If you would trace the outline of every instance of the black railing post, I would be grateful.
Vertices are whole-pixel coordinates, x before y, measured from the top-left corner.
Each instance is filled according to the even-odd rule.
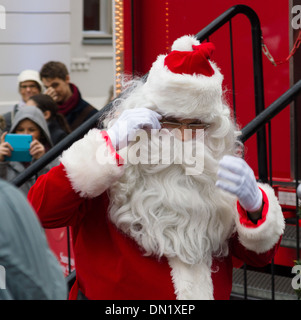
[[[233,113],[235,124],[237,123],[236,104],[236,100],[235,81],[235,77],[234,62],[234,58],[233,41],[233,37],[232,24],[232,20],[230,20],[229,23],[230,42],[230,47],[231,65],[232,83],[232,99],[233,109]]]
[[[297,118],[298,117],[294,116],[294,142],[295,146],[294,159],[294,176],[295,180],[296,196],[296,222],[295,220],[296,226],[296,261],[299,261],[300,257],[300,245],[299,240],[300,242],[300,238],[299,229],[300,231],[299,222],[299,215],[300,213],[299,208],[300,210],[298,194],[297,190],[299,185],[299,162],[298,147],[299,143],[298,142],[299,138],[298,135]],[[294,108],[298,107],[297,106],[295,98]],[[295,109],[294,115],[296,115],[296,111]],[[301,82],[301,80],[298,81]]]
[[[202,42],[209,36],[238,14],[244,14],[249,20],[251,24],[252,41],[253,61],[254,86],[255,100],[255,108],[256,116],[260,114],[264,109],[264,94],[263,77],[262,54],[261,43],[262,38],[260,22],[258,17],[255,11],[249,7],[244,5],[237,5],[230,8],[199,32],[196,36],[197,39]],[[268,182],[267,156],[266,137],[265,129],[262,129],[257,132],[258,163],[258,170],[259,180],[263,182]]]

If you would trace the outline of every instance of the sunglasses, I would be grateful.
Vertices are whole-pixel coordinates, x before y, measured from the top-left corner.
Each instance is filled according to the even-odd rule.
[[[183,127],[186,127],[186,129],[190,129],[195,130],[200,129],[205,130],[210,127],[210,124],[204,123],[182,123],[178,122],[164,121],[164,118],[163,121],[160,121],[161,127],[162,128],[170,130],[177,129],[179,129]]]

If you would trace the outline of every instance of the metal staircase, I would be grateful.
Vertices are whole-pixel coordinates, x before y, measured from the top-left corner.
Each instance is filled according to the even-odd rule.
[[[272,283],[270,274],[265,273],[256,271],[248,270],[245,277],[245,269],[238,269],[234,268],[233,271],[232,298],[233,299],[245,299],[245,280],[247,283],[247,299],[252,300],[257,299],[272,300],[272,291],[274,290],[274,300],[297,300],[297,296],[295,292],[292,287],[290,278],[278,275],[274,276],[274,288]]]

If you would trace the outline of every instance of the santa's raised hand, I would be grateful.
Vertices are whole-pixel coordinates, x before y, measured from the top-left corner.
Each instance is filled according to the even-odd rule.
[[[253,171],[246,162],[242,159],[237,157],[231,156],[225,156],[219,161],[219,166],[218,175],[219,179],[216,183],[216,185],[224,190],[229,192],[237,196],[238,200],[243,208],[250,213],[257,212],[261,209],[262,205],[262,194],[257,184]]]
[[[148,129],[160,129],[161,127],[159,120],[163,117],[156,112],[146,108],[137,108],[123,111],[123,112],[113,125],[107,131],[113,145],[116,150],[121,149],[126,146],[128,142],[128,138],[139,129],[147,128]]]

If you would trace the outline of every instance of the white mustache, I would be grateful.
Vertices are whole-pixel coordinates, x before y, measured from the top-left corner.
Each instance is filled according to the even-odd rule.
[[[119,151],[119,152],[123,159],[120,163],[135,165],[139,164],[148,165],[167,165],[175,164],[182,165],[185,169],[185,175],[198,175],[202,173],[204,169],[204,129],[198,129],[194,132],[190,129],[186,129],[182,131],[179,129],[174,129],[171,131],[164,129],[160,130],[156,129],[151,129],[147,130],[141,129],[129,136],[129,145],[125,148]],[[109,158],[102,154],[97,153],[97,159],[102,165],[104,160],[108,162]]]

